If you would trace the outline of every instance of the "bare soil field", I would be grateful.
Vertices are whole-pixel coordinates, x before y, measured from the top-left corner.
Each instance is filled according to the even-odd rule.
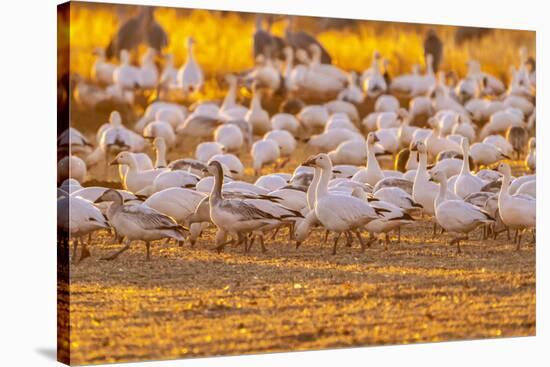
[[[362,253],[357,243],[350,248],[342,244],[337,255],[331,255],[331,243],[323,245],[323,233],[317,229],[298,250],[289,242],[287,233],[280,233],[263,254],[257,245],[246,255],[241,248],[228,248],[221,255],[213,251],[213,231],[209,232],[194,248],[159,243],[153,246],[152,261],[146,262],[144,245],[137,243],[116,261],[100,261],[100,257],[118,249],[119,244],[111,245],[107,231],[95,236],[91,245],[92,257],[77,265],[71,265],[70,308],[72,362],[78,364],[285,351],[498,337],[535,335],[535,247],[528,235],[520,252],[502,233],[498,240],[479,241],[479,231],[463,247],[463,253],[458,255],[445,234],[431,238],[431,223],[419,222],[412,227],[403,229],[402,244],[392,243],[387,251],[378,242]]]

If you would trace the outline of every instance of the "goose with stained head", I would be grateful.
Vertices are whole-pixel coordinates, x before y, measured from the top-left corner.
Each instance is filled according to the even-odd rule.
[[[144,241],[146,246],[146,260],[150,260],[150,242],[156,240],[167,238],[172,238],[178,241],[184,241],[184,233],[187,229],[180,225],[172,218],[159,212],[158,211],[143,204],[134,205],[124,204],[121,194],[115,190],[109,189],[102,194],[95,202],[111,202],[108,212],[108,217],[111,218],[111,224],[118,234],[126,239],[126,243],[124,247],[110,256],[103,258],[105,260],[115,260],[120,254],[129,249],[132,241],[139,240]]]

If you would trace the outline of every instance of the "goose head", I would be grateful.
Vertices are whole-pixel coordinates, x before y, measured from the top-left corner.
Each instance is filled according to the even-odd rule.
[[[115,202],[121,204],[123,203],[123,198],[121,194],[116,190],[112,189],[107,189],[104,193],[95,200],[94,203],[111,202]]]
[[[223,169],[222,165],[219,161],[215,160],[212,160],[208,165],[206,168],[206,172],[204,173],[208,173],[213,176],[220,175],[220,174],[223,175]]]
[[[496,171],[500,172],[501,173],[505,176],[510,177],[511,175],[511,170],[510,166],[506,163],[502,162],[500,162],[497,167]]]
[[[332,163],[328,155],[324,153],[320,153],[310,158],[304,162],[303,161],[302,166],[311,167],[315,167],[320,168],[324,170],[332,170]]]
[[[132,153],[126,151],[122,151],[124,152],[121,152],[116,156],[114,160],[113,160],[108,164],[113,165],[130,165],[135,164],[135,160],[132,155]]]
[[[429,181],[434,182],[440,183],[447,182],[447,178],[445,172],[441,170],[432,170],[430,173],[430,177]]]
[[[371,146],[380,141],[378,137],[375,132],[371,132],[367,135],[367,139],[366,140],[368,145]]]
[[[415,145],[415,151],[416,151],[420,154],[426,154],[427,152],[427,148],[425,143],[421,141],[418,141]]]
[[[119,126],[122,124],[121,117],[120,113],[117,111],[112,111],[109,117],[109,123],[115,126]]]

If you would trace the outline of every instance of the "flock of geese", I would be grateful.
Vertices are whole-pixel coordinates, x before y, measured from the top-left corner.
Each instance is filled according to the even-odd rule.
[[[246,253],[259,241],[262,250],[280,231],[288,229],[288,238],[298,248],[316,228],[325,231],[325,241],[333,231],[333,255],[343,234],[348,247],[356,240],[363,251],[384,235],[386,248],[391,242],[389,233],[395,231],[400,242],[402,229],[430,219],[435,235],[438,227],[449,234],[459,253],[469,234],[481,226],[481,240],[515,229],[518,251],[524,232],[536,229],[535,65],[522,48],[518,67],[511,64],[509,85],[484,71],[476,60],[468,61],[468,73],[462,79],[445,72],[434,73],[434,55],[427,50],[423,73],[417,65],[411,73],[391,77],[386,70],[387,61],[376,51],[370,66],[361,73],[343,70],[325,60],[326,51],[312,35],[288,30],[285,40],[269,33],[259,20],[254,38],[256,67],[237,75],[226,75],[228,89],[222,102],[203,101],[188,106],[162,98],[164,92],[176,90],[189,97],[204,87],[204,75],[194,55],[195,40],[188,38],[186,63],[177,69],[171,55],[166,55],[162,72],[154,61],[159,52],[149,48],[138,67],[130,63],[129,50],[120,50],[118,63],[106,59],[104,52],[98,52],[90,81],[80,80],[74,95],[76,102],[91,110],[107,98],[133,106],[135,92],[156,88],[160,93],[137,121],[123,121],[121,113],[114,111],[93,137],[71,127],[58,136],[58,148],[70,152],[58,161],[58,229],[62,245],[73,244],[73,262],[90,256],[88,245],[94,231],[111,231],[114,243],[123,243],[121,249],[103,259],[114,260],[136,241],[144,241],[149,261],[151,241],[175,240],[180,246],[189,241],[193,247],[203,231],[212,226],[216,228],[215,249],[220,252],[228,245],[242,245]],[[263,99],[282,93],[286,97],[278,112],[271,115],[262,105]],[[312,154],[291,173],[283,170],[300,148]],[[244,86],[253,91],[249,107],[238,103],[238,90]],[[196,147],[194,155],[168,161],[168,154],[175,156],[183,145]],[[81,185],[91,180],[115,181],[119,188]],[[250,157],[255,182],[246,182],[244,158]],[[359,106],[372,100],[374,109],[362,117]],[[289,41],[306,34],[299,47]],[[305,103],[313,96],[324,103]],[[512,169],[526,173],[514,178]],[[427,37],[438,38],[432,30]]]

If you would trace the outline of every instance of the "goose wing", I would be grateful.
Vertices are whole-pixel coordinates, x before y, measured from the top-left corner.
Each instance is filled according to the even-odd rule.
[[[178,225],[174,219],[166,215],[162,214],[156,210],[146,206],[147,205],[124,205],[121,210],[120,215],[126,216],[130,220],[134,222],[144,229],[147,230],[172,229],[176,230],[184,228],[182,226]]]

